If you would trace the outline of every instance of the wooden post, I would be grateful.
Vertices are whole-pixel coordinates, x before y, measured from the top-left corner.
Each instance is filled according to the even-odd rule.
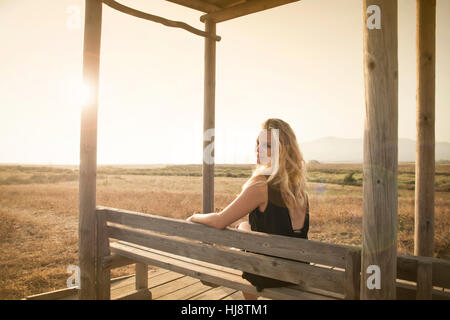
[[[143,263],[136,263],[135,266],[135,289],[137,290],[144,289],[148,288],[148,265]]]
[[[397,249],[397,213],[398,205],[397,201],[398,145],[398,62],[397,31],[397,0],[364,0],[364,67],[366,112],[365,117],[363,179],[363,235],[362,258],[361,287],[361,299],[396,299]]]
[[[214,158],[215,150],[207,146],[211,144],[214,146],[215,140],[214,134],[215,126],[215,80],[216,58],[216,41],[210,38],[205,38],[205,61],[204,84],[204,112],[203,135],[203,161],[202,165],[203,187],[203,197],[202,212],[205,213],[214,212]],[[205,30],[207,33],[216,34],[216,23],[206,19],[205,26]]]
[[[345,279],[345,299],[350,300],[359,300],[360,298],[361,263],[361,255],[359,251],[353,250],[348,250],[346,254]]]
[[[96,197],[96,177],[97,155],[97,119],[100,53],[102,10],[102,2],[98,0],[86,0],[85,24],[83,62],[83,83],[89,87],[90,94],[89,99],[83,107],[81,118],[80,157],[79,182],[79,251],[80,281],[80,299],[96,299],[95,279],[96,271],[96,219],[95,215]]]
[[[97,235],[96,268],[97,272],[96,277],[96,299],[101,300],[111,300],[111,271],[103,265],[103,259],[110,256],[109,238],[108,236],[106,219],[104,211],[96,211],[97,225]]]
[[[416,5],[417,79],[417,104],[416,121],[417,131],[415,177],[415,221],[414,254],[421,256],[433,256],[434,225],[434,215],[435,151],[435,58],[436,36],[436,0],[417,0]]]
[[[432,300],[432,292],[433,288],[432,281],[432,262],[418,261],[417,268],[417,285],[416,300]]]

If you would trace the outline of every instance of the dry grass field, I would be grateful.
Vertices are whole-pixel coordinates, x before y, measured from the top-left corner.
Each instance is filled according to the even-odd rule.
[[[74,168],[52,167],[0,166],[0,299],[20,299],[26,296],[64,288],[69,275],[66,271],[68,266],[78,264],[78,173]],[[177,167],[175,171],[162,168],[131,168],[121,169],[110,167],[99,168],[97,183],[97,204],[182,219],[201,209],[202,180],[197,166]],[[361,246],[362,199],[361,165],[343,165],[329,164],[310,167],[308,190],[310,194],[310,240]],[[435,219],[435,257],[450,259],[450,192],[449,165],[438,165],[436,172]],[[400,253],[412,254],[414,229],[414,191],[410,180],[414,178],[414,165],[399,166],[398,233],[398,249]],[[251,166],[219,166],[215,184],[215,206],[217,212],[228,205],[235,197],[251,172]],[[131,266],[113,270],[113,277],[133,273]],[[340,183],[353,170],[354,175],[347,185]]]

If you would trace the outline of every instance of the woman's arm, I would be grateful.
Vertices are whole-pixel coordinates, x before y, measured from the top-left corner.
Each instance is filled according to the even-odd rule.
[[[220,213],[195,214],[188,218],[187,221],[200,223],[219,229],[224,229],[224,228],[248,214],[254,209],[266,201],[267,197],[267,185],[256,185],[248,187],[242,192],[224,209]],[[262,179],[266,179],[263,176]]]

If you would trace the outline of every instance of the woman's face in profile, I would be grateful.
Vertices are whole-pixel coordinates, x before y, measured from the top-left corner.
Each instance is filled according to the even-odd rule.
[[[256,142],[257,164],[267,164],[268,160],[270,164],[271,150],[271,137],[270,130],[262,130],[259,134],[257,139]],[[265,132],[267,136],[266,141],[262,141],[265,139],[263,139]]]

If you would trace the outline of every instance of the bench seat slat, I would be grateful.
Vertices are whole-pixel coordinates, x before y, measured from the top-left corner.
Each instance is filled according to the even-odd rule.
[[[343,293],[345,284],[344,273],[337,271],[313,266],[284,259],[230,249],[187,240],[181,238],[152,233],[109,226],[107,228],[109,237],[141,245],[163,251],[227,267],[235,268],[244,271],[260,275],[294,283],[305,286],[309,286],[339,293]]]
[[[192,223],[183,220],[113,208],[97,206],[97,214],[103,214],[107,221],[130,227],[176,236],[180,236],[194,240],[247,250],[252,252],[276,256],[284,258],[302,261],[308,261],[331,266],[345,268],[345,257],[348,249],[353,249],[349,246],[328,243],[324,243],[316,241],[257,232],[248,232],[227,228],[218,232],[217,229],[200,224]]]
[[[291,286],[287,287],[266,289],[259,293],[256,290],[249,282],[234,272],[232,273],[210,268],[206,266],[202,266],[200,262],[194,264],[188,261],[183,261],[184,256],[176,259],[174,255],[171,257],[156,252],[156,250],[141,249],[122,241],[120,242],[113,242],[110,244],[111,252],[125,256],[131,259],[177,272],[185,275],[221,285],[227,287],[255,294],[259,294],[272,299],[321,299],[319,300],[335,299],[340,296],[330,292],[328,296],[301,290],[306,289],[298,286]],[[327,291],[320,291],[324,293]]]

